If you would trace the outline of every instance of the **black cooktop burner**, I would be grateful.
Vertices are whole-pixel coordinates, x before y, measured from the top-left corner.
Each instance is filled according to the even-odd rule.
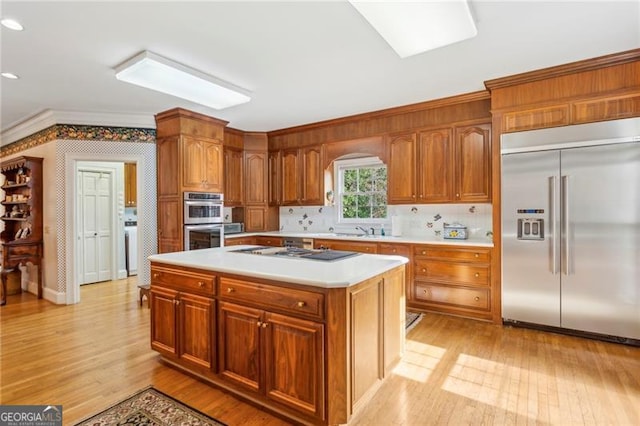
[[[321,261],[334,261],[358,255],[361,253],[349,251],[308,249],[293,247],[281,247],[259,246],[255,247],[232,250],[232,252],[270,256],[297,258]]]

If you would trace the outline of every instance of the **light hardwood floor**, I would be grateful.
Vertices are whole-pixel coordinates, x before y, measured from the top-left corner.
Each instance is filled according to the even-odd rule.
[[[497,424],[593,424],[640,425],[640,348],[533,331],[498,326],[476,321],[428,313],[408,335],[404,360],[368,405],[354,417],[351,423],[357,425]],[[161,363],[158,355],[149,349],[149,309],[139,307],[135,278],[81,287],[81,304],[66,306],[57,306],[28,294],[9,296],[7,305],[0,309],[1,345],[0,404],[63,404],[64,424],[72,424],[111,405],[149,384],[230,425],[283,425],[287,423]]]

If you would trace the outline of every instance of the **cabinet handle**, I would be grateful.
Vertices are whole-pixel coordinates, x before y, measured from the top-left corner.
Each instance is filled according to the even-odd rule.
[[[154,273],[153,276],[154,279],[159,278],[160,274],[158,273]]]
[[[231,287],[228,287],[227,289],[227,293],[231,293],[235,292],[235,289]]]
[[[477,279],[480,275],[479,273],[475,273],[474,275]]]
[[[267,322],[263,322],[261,326],[263,327],[261,328],[265,328],[269,325],[268,324]]]
[[[480,257],[479,256],[479,253],[475,253],[474,256],[476,258]]]
[[[298,301],[300,302],[297,302],[297,306],[301,308],[305,306],[306,306],[306,302],[302,301]]]
[[[423,250],[421,253],[422,255],[426,255],[426,251]]]
[[[257,323],[257,327],[261,327],[262,323],[263,322],[259,321]]]
[[[205,284],[203,281],[199,281],[198,284],[199,287],[202,288],[206,285]]]
[[[474,299],[475,301],[479,301],[480,299],[477,295]]]
[[[422,268],[421,272],[426,272],[426,268]]]
[[[457,192],[456,197],[459,198],[460,196],[459,192],[458,194]]]
[[[392,250],[393,253],[397,253],[397,250],[395,249]]]

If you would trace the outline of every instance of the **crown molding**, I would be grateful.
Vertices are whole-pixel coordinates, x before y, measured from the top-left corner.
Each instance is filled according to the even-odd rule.
[[[114,127],[141,128],[156,129],[154,114],[121,114],[55,110],[47,109],[7,129],[0,134],[0,144],[4,146],[29,136],[54,125],[61,124],[84,125]]]

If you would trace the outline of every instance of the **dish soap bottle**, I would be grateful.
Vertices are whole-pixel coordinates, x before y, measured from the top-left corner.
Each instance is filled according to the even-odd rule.
[[[384,223],[383,225],[382,223],[380,232],[381,236],[385,236]]]

